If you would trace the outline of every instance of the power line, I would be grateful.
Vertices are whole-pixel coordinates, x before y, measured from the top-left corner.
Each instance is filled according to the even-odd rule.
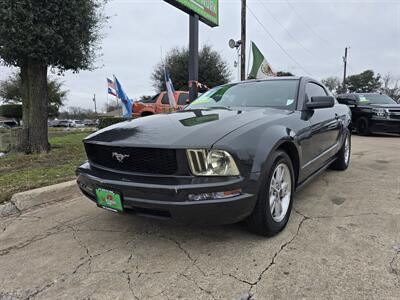
[[[248,5],[247,7],[249,11],[255,19],[267,34],[278,46],[290,59],[306,73],[310,75],[312,74],[309,72],[292,56],[284,48],[276,39],[268,30],[264,25],[258,18],[250,8]]]
[[[292,34],[275,16],[266,6],[261,0],[258,0],[258,1],[263,7],[268,14],[274,19],[277,24],[281,26],[290,38],[304,50],[313,56],[320,56],[318,55],[317,55],[312,51],[307,48],[299,41],[295,38]]]
[[[309,30],[311,32],[316,36],[322,41],[327,44],[327,47],[328,45],[330,49],[332,47],[334,48],[338,48],[326,39],[324,38],[313,29],[300,14],[297,10],[293,5],[293,4],[286,0],[286,2],[296,15]]]

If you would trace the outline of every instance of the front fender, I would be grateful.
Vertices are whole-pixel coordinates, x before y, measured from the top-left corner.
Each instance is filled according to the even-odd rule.
[[[213,148],[223,149],[231,153],[235,158],[239,165],[239,169],[249,173],[254,173],[263,171],[266,167],[266,164],[270,155],[285,142],[289,142],[295,145],[297,151],[300,159],[301,159],[301,152],[299,147],[298,138],[295,130],[289,128],[283,124],[288,122],[279,122],[278,124],[262,123],[260,124],[253,124],[250,126],[245,126],[231,133],[216,143]],[[294,122],[295,127],[299,127],[298,130],[301,131],[301,123]]]

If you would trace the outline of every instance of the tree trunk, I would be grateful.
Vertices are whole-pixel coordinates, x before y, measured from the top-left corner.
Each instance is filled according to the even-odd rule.
[[[48,134],[48,127],[47,123],[48,119],[48,101],[47,78],[47,66],[46,64],[30,60],[28,60],[21,65],[21,72],[23,99],[23,120],[22,139],[16,147],[27,153],[40,153],[49,151]]]

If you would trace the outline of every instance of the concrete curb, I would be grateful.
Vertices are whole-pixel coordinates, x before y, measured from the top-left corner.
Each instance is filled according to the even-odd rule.
[[[52,202],[56,202],[78,197],[82,195],[77,185],[75,180],[71,181],[49,186],[40,188],[19,193],[13,195],[10,202],[0,205],[0,215],[1,217],[17,213],[31,208],[40,205]]]

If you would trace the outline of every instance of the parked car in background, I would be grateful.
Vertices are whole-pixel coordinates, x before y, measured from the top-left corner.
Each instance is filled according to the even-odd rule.
[[[86,119],[88,120],[83,120],[83,124],[87,127],[97,127],[99,123],[98,120]]]
[[[318,81],[305,77],[281,77],[274,79],[247,81],[219,86],[209,91],[179,112],[137,119],[108,127],[91,135],[83,141],[89,161],[77,168],[78,184],[83,193],[100,207],[116,212],[129,212],[144,216],[176,220],[185,223],[216,224],[228,224],[245,220],[251,230],[259,234],[273,236],[285,228],[291,214],[294,192],[328,167],[338,170],[345,170],[350,163],[351,137],[349,127],[351,123],[351,114],[348,106],[339,104]]]
[[[342,94],[337,96],[338,102],[349,106],[352,113],[352,117],[353,129],[360,135],[367,135],[374,132],[381,133],[393,133],[400,134],[400,104],[399,104],[388,96],[383,94],[375,93],[350,93],[348,94]]]
[[[148,99],[135,102],[132,107],[133,117],[142,117],[161,113],[170,112],[170,106],[167,92],[162,92]],[[177,110],[181,110],[188,104],[189,98],[189,93],[186,91],[176,91],[174,94],[176,100],[177,106]]]
[[[70,122],[69,126],[75,128],[81,128],[85,127],[85,125],[83,121],[81,120],[70,120]]]
[[[3,125],[5,129],[6,128],[12,128],[17,127],[19,126],[17,121],[13,120],[2,120],[1,122],[0,120],[0,125]]]
[[[71,121],[69,120],[59,120],[59,122],[53,127],[70,127],[71,123]]]
[[[58,127],[58,126],[60,122],[60,120],[49,120],[48,123],[48,127]]]

